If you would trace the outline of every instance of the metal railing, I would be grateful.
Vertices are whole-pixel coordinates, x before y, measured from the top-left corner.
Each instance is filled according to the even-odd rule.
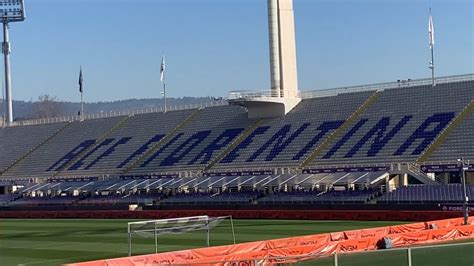
[[[434,184],[441,184],[443,183],[442,180],[439,180],[434,177],[435,176],[430,176],[426,173],[421,170],[421,166],[415,162],[413,163],[409,163],[408,166],[408,171],[409,171],[413,174],[418,176],[418,177],[433,181]]]
[[[426,161],[419,164],[420,166],[427,165],[444,165],[455,164],[459,164],[458,160],[457,159],[454,159],[450,160],[446,160],[430,161]],[[473,163],[474,161],[472,160],[466,160],[468,164]]]
[[[229,95],[229,99],[232,100],[239,99],[254,98],[273,97],[279,97],[278,93],[270,90],[266,91],[255,91],[247,90],[244,90],[240,91],[231,91]]]
[[[332,265],[336,266],[363,265],[379,265],[383,261],[383,265],[414,266],[424,266],[433,265],[433,260],[438,265],[472,265],[472,253],[470,249],[474,248],[474,242],[466,243],[424,246],[379,250],[360,252],[336,253],[328,257],[318,258],[313,255],[275,257],[240,260],[220,260],[210,261],[203,263],[195,262],[197,263],[190,262],[183,264],[176,263],[172,265],[190,265],[194,266],[215,265],[245,265],[252,266],[275,265]],[[460,261],[465,264],[452,264]]]
[[[431,85],[431,78],[425,78],[423,79],[409,79],[392,82],[363,85],[324,89],[307,91],[299,93],[299,97],[303,99],[324,97],[337,95],[343,93],[349,93],[367,91],[406,88],[416,86]],[[150,113],[163,112],[163,107],[151,107],[149,108],[103,112],[87,114],[83,117],[79,116],[69,116],[49,118],[17,121],[8,126],[17,126],[32,125],[56,123],[95,119]],[[277,97],[278,95],[270,90],[264,91],[250,91],[243,90],[239,91],[231,91],[229,95],[229,100],[250,98]],[[226,100],[220,101],[214,101],[198,104],[171,106],[167,108],[168,111],[183,110],[216,106],[228,105]],[[474,73],[470,74],[456,75],[436,78],[436,83],[440,84],[453,82],[470,81],[474,80]],[[6,126],[3,117],[0,116],[0,127]]]
[[[310,255],[287,257],[271,258],[273,265],[313,265],[324,262],[324,265],[344,266],[349,265],[372,265],[371,262],[383,260],[386,265],[415,266],[432,265],[432,260],[436,260],[437,265],[449,265],[453,258],[449,255],[455,256],[459,260],[460,256],[464,256],[460,259],[467,264],[461,265],[470,265],[474,263],[473,258],[469,252],[474,249],[474,242],[469,242],[465,243],[460,243],[436,245],[406,247],[402,248],[384,249],[357,252],[339,253],[335,253],[328,257],[319,257],[316,255]],[[354,264],[355,259],[360,264]]]
[[[400,80],[393,82],[379,83],[363,85],[351,86],[334,88],[326,89],[322,89],[300,92],[299,97],[303,99],[316,98],[331,96],[334,96],[343,93],[350,93],[368,91],[380,91],[388,89],[394,89],[407,88],[417,86],[424,86],[433,84],[431,78],[424,78],[422,79],[414,79]],[[242,90],[240,91],[234,91],[230,92],[229,99],[261,98],[262,97],[276,97],[279,95],[275,95],[270,91],[248,91]],[[470,74],[456,75],[439,77],[436,78],[436,84],[441,84],[454,82],[469,81],[474,80],[474,73]]]
[[[83,117],[79,116],[68,116],[48,118],[14,121],[13,123],[7,126],[18,126],[35,125],[77,121],[86,120],[106,118],[124,116],[132,116],[137,114],[141,114],[154,113],[164,112],[164,108],[162,107],[154,107],[138,109],[131,109],[119,111],[114,111],[104,112],[85,114]],[[229,104],[224,100],[220,101],[214,101],[197,104],[170,106],[167,107],[167,111],[174,111],[194,109],[201,108],[217,106],[223,106]],[[0,115],[0,128],[7,125],[2,123],[3,119],[2,120]]]

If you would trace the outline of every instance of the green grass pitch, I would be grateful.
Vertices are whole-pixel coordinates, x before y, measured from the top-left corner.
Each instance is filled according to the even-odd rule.
[[[27,266],[58,265],[66,263],[126,256],[128,251],[126,230],[127,220],[82,220],[78,219],[30,220],[9,220],[0,220],[0,266],[21,265]],[[350,221],[306,221],[284,220],[234,220],[237,242],[243,242],[286,237],[382,226],[397,224],[397,222],[374,221],[370,222]],[[465,263],[470,266],[474,264],[474,250],[465,250],[472,249],[474,245],[466,247],[459,247],[447,249],[435,249],[431,251],[414,251],[414,265],[457,265],[461,266]],[[346,255],[339,257],[339,265],[361,265],[365,266],[374,265],[399,265],[406,260],[405,254],[400,251],[387,253]],[[159,244],[159,252],[192,248],[203,247],[205,243],[205,232],[199,231],[185,234],[160,236],[158,240]],[[211,231],[211,245],[232,244],[231,228],[228,224],[223,223]],[[135,255],[154,253],[154,239],[136,236],[133,242],[133,251]],[[302,265],[333,265],[330,258],[302,263]],[[443,257],[456,264],[441,264]]]

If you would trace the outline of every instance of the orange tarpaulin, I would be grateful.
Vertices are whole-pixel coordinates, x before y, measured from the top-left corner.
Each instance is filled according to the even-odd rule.
[[[129,266],[179,264],[183,265],[190,264],[212,264],[219,263],[223,265],[231,261],[246,261],[251,264],[255,261],[271,263],[276,261],[283,262],[287,257],[289,262],[293,261],[298,256],[310,256],[314,258],[325,256],[335,253],[343,253],[377,249],[377,243],[384,237],[390,238],[394,247],[401,247],[416,244],[421,244],[468,238],[474,238],[474,225],[463,225],[462,217],[444,220],[409,224],[339,232],[278,239],[204,248],[130,257],[102,260],[69,265],[82,266],[111,266],[120,265]],[[474,219],[470,218],[470,223],[473,224]]]

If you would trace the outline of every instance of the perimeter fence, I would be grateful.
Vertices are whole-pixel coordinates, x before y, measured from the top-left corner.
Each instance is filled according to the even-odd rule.
[[[383,249],[363,252],[336,253],[325,257],[300,256],[290,257],[280,257],[263,260],[246,260],[218,261],[202,263],[198,263],[184,264],[191,266],[217,265],[236,266],[265,266],[269,265],[288,266],[308,266],[312,265],[321,266],[373,266],[377,265],[390,266],[444,266],[448,265],[455,266],[474,266],[474,242],[424,246],[419,246],[404,248]],[[171,264],[174,265],[182,265],[178,264]]]

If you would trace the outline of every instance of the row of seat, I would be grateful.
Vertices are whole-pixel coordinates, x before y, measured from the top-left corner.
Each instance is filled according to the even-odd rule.
[[[100,205],[123,204],[152,204],[158,202],[165,205],[172,204],[247,204],[255,203],[264,204],[364,204],[373,201],[378,203],[391,204],[452,203],[461,203],[464,196],[463,187],[459,184],[450,184],[437,186],[427,185],[413,185],[399,188],[387,193],[383,193],[378,189],[344,190],[332,190],[328,191],[314,190],[299,190],[295,191],[266,193],[262,191],[248,191],[213,193],[209,192],[185,193],[178,193],[173,195],[163,192],[151,192],[147,193],[141,192],[119,194],[115,193],[103,194],[84,194],[77,196],[66,195],[40,196],[17,195],[0,195],[0,205],[19,206],[46,205],[68,205],[73,204],[78,205],[85,204]],[[474,185],[467,185],[467,192],[468,199],[474,197]]]
[[[132,190],[153,190],[210,189],[214,188],[219,189],[245,187],[259,189],[267,187],[292,187],[296,186],[309,188],[321,185],[328,186],[337,185],[341,186],[352,185],[371,185],[379,181],[386,176],[386,172],[355,172],[353,173],[300,174],[262,175],[236,176],[228,176],[183,178],[179,177],[171,178],[167,177],[161,178],[139,178],[135,179],[121,178],[113,178],[102,180],[90,179],[92,180],[68,181],[59,180],[42,183],[32,183],[24,185],[16,192],[19,194],[30,194],[54,192],[55,193],[93,192],[100,191],[118,191],[120,192]]]
[[[436,137],[452,120],[462,109],[474,99],[474,81],[465,81],[463,82],[439,84],[435,87],[429,86],[419,86],[401,89],[388,89],[380,93],[378,99],[361,114],[359,118],[355,121],[342,133],[340,138],[321,153],[311,164],[312,166],[332,164],[369,164],[389,162],[406,162],[415,161]],[[447,138],[451,141],[461,141],[472,146],[474,142],[470,137],[457,133]],[[457,147],[452,147],[457,156],[464,155],[469,156],[469,153],[463,154],[467,150]],[[442,150],[434,160],[453,158]],[[465,120],[463,126],[468,127],[472,120]],[[466,132],[462,128],[456,131]]]
[[[308,167],[361,164],[366,165],[386,163],[415,161],[440,133],[444,130],[466,105],[474,99],[474,81],[441,83],[434,87],[430,85],[388,89],[378,92],[372,91],[344,93],[333,96],[305,99],[284,117],[261,122],[254,131],[226,154],[221,154],[238,136],[257,122],[247,118],[246,110],[238,106],[226,106],[189,110],[137,115],[45,125],[0,128],[0,171],[60,130],[55,136],[1,175],[5,177],[46,177],[60,174],[66,176],[119,174],[125,172],[136,174],[202,170],[220,154],[222,158],[210,169],[216,171],[256,168],[272,169],[276,167],[297,167],[326,139],[372,96],[374,101],[351,122],[346,122],[345,127],[312,161],[308,162]],[[450,160],[460,155],[473,160],[474,140],[469,136],[473,129],[474,114],[471,113],[452,133],[433,155],[433,161]],[[136,161],[156,144],[165,139],[158,148],[139,162]]]
[[[417,185],[399,188],[383,195],[378,200],[378,202],[383,203],[425,203],[429,202],[452,203],[459,203],[463,201],[464,197],[464,192],[461,184],[450,184],[448,185],[439,186],[427,185]],[[471,200],[474,196],[474,185],[467,185],[467,195]]]

